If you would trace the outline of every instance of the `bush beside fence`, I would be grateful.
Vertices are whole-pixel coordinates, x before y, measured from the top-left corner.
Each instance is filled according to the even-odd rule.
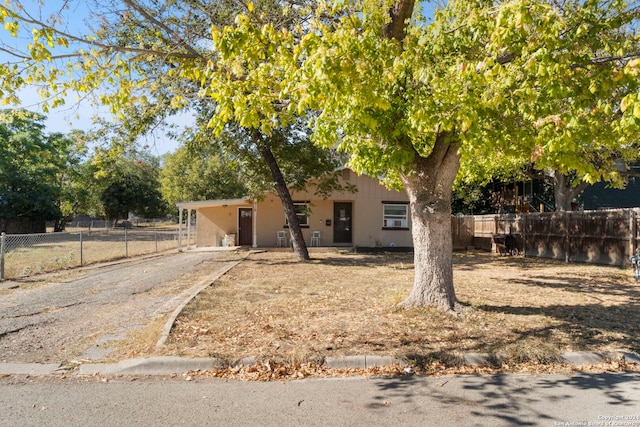
[[[178,231],[176,227],[163,228],[147,227],[115,229],[97,227],[86,231],[78,231],[55,233],[23,234],[2,234],[0,244],[0,279],[19,278],[43,272],[52,271],[95,263],[174,249],[178,249]]]
[[[537,257],[557,259],[569,262],[578,262],[622,266],[628,265],[630,256],[634,254],[640,240],[638,234],[639,228],[640,208],[610,210],[570,212],[469,216],[454,217],[453,221],[472,225],[454,228],[454,242],[473,240],[473,247],[488,250],[493,249],[491,237],[495,234],[509,234],[515,237],[519,251],[528,257]]]

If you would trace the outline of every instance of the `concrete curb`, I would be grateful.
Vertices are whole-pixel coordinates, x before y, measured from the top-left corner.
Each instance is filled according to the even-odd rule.
[[[70,371],[58,364],[12,363],[0,363],[0,375],[51,375],[55,374],[104,375],[163,375],[182,374],[189,371],[205,371],[217,367],[222,367],[227,365],[219,360],[211,358],[186,358],[165,356],[129,359],[114,363],[81,364],[77,369]],[[331,357],[325,358],[325,367],[335,369],[363,369],[393,365],[410,366],[406,361],[389,356],[369,355],[354,355],[356,356]],[[624,359],[628,363],[640,364],[640,354],[623,351],[606,353],[570,352],[563,354],[562,362],[568,365],[577,366],[596,365],[604,362]],[[497,359],[491,355],[479,353],[468,353],[461,358],[465,365],[472,366],[490,366],[495,365]],[[257,358],[249,357],[237,361],[233,366],[245,365],[249,366],[257,363]]]
[[[562,354],[560,358],[560,362],[565,364],[574,366],[591,365],[595,365],[611,361],[624,359],[628,363],[633,363],[640,364],[640,355],[634,353],[623,351],[614,351],[612,352],[567,352]],[[463,356],[463,364],[470,366],[493,366],[500,363],[500,359],[494,355],[479,353],[468,353]]]
[[[175,357],[152,357],[150,358],[140,358],[124,360],[115,364],[84,364],[80,366],[77,372],[81,375],[87,375],[102,374],[106,375],[115,374],[146,375],[165,375],[178,374],[193,370],[207,371],[220,365],[215,359],[204,358],[194,359]]]
[[[394,364],[403,365],[401,366],[407,365],[406,361],[388,356],[365,355],[363,356],[329,357],[325,358],[325,364],[328,368],[343,369],[366,369],[372,367],[390,366]]]

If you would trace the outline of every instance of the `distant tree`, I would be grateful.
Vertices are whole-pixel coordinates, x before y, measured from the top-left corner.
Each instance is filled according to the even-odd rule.
[[[49,140],[53,149],[57,151],[60,160],[58,169],[55,175],[55,184],[58,188],[57,198],[55,202],[60,211],[60,217],[54,221],[54,231],[63,231],[68,223],[75,215],[91,212],[95,204],[92,194],[94,190],[93,175],[93,169],[87,157],[88,150],[86,136],[83,131],[73,130],[69,134],[54,133],[49,136]]]
[[[161,160],[143,149],[138,149],[135,137],[126,126],[121,126],[117,123],[99,120],[91,131],[87,135],[87,139],[94,148],[84,173],[92,173],[91,183],[90,200],[99,203],[98,209],[110,220],[126,219],[130,213],[147,218],[156,218],[164,216],[167,212],[168,206],[162,198],[160,180]]]
[[[64,228],[64,222],[74,211],[71,207],[72,199],[76,200],[76,205],[81,198],[78,194],[72,195],[69,191],[77,167],[84,153],[82,140],[73,134],[67,135],[58,133],[44,134],[44,116],[22,110],[6,110],[1,113],[0,128],[0,218],[5,220],[26,221],[55,221],[55,232]]]
[[[99,196],[107,218],[116,222],[121,219],[127,219],[130,213],[147,218],[157,218],[166,214],[167,210],[166,202],[162,198],[160,187],[160,169],[158,159],[138,153],[139,158],[127,158],[119,159],[110,165],[109,171],[102,171],[98,180],[104,188]]]
[[[160,173],[161,191],[163,199],[167,202],[171,210],[175,209],[176,203],[188,201],[235,198],[246,196],[248,192],[239,162],[223,152],[218,150],[214,145],[207,145],[200,148],[192,148],[188,146],[182,146],[173,153],[165,155]]]

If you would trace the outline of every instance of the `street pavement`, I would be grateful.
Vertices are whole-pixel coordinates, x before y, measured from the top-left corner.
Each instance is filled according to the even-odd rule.
[[[317,379],[282,382],[250,382],[209,379],[186,381],[184,377],[172,379],[153,377],[138,378],[134,381],[129,377],[50,380],[27,378],[0,379],[1,426],[284,426],[568,426],[573,425],[640,426],[640,373],[626,374],[582,374],[571,376],[543,375],[515,375],[378,378]]]

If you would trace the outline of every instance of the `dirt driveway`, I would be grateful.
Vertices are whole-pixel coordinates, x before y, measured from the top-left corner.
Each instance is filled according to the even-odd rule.
[[[195,284],[238,259],[239,255],[229,252],[190,252],[174,253],[97,268],[72,270],[40,276],[17,282],[0,282],[0,362],[63,363],[75,360],[108,360],[117,342],[124,340],[132,334],[143,332],[150,327],[161,330],[164,322],[170,313],[183,302],[187,290]]]

